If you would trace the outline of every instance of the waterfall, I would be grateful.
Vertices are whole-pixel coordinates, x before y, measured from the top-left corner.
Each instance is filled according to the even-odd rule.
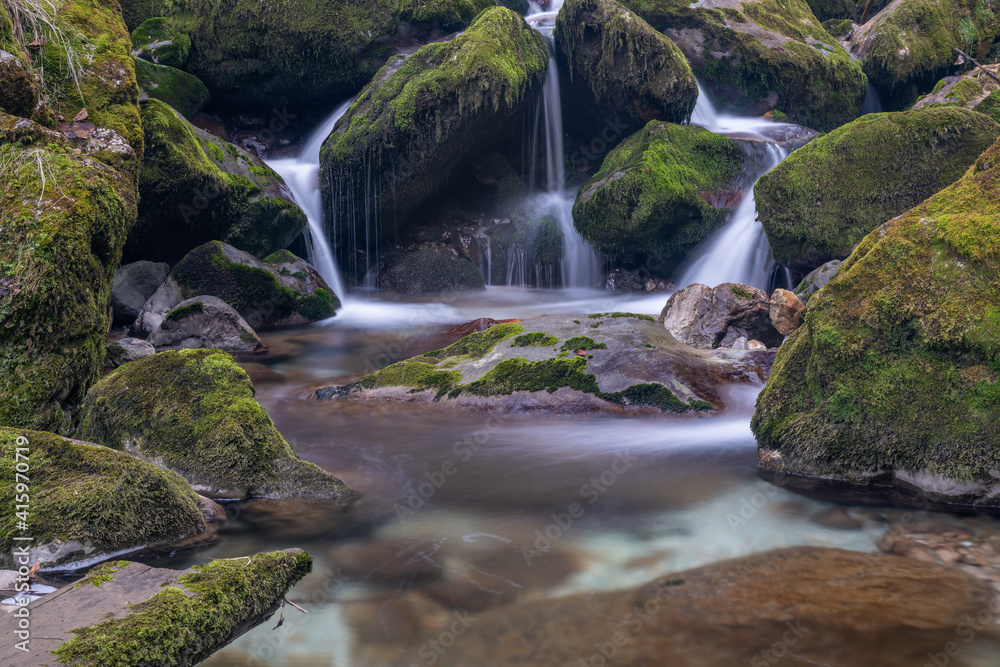
[[[758,178],[775,167],[789,154],[786,148],[765,140],[767,130],[773,130],[777,124],[761,118],[728,116],[718,113],[699,82],[699,95],[691,122],[713,132],[751,140],[745,146],[750,162],[745,195],[728,223],[691,254],[693,258],[681,272],[675,282],[681,288],[696,282],[713,287],[724,282],[741,282],[767,291],[772,273],[776,265],[771,255],[767,239],[758,217],[752,188]]]
[[[883,111],[880,99],[873,85],[869,82],[868,86],[861,110],[861,115],[865,115],[873,113],[880,113]]]
[[[353,98],[338,107],[308,138],[298,157],[268,160],[266,164],[281,176],[292,193],[293,198],[306,215],[308,224],[304,231],[308,260],[316,269],[342,302],[346,301],[346,291],[326,234],[322,201],[319,185],[320,153],[323,144],[331,133],[335,124],[347,111],[353,102]]]
[[[565,179],[565,155],[563,139],[564,133],[558,70],[555,59],[555,49],[552,31],[554,20],[562,4],[560,0],[551,0],[547,12],[531,14],[526,18],[545,38],[549,54],[549,59],[541,103],[545,134],[546,192],[538,194],[535,199],[541,214],[553,216],[559,223],[563,238],[561,265],[562,286],[569,288],[592,287],[600,282],[601,270],[599,259],[591,246],[582,237],[576,229],[572,218],[572,207],[575,200],[575,191],[567,190]],[[537,139],[537,129],[532,135]],[[532,186],[535,179],[531,176]]]

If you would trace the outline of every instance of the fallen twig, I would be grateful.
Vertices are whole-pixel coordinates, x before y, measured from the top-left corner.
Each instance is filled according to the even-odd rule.
[[[978,68],[999,83],[1000,83],[1000,78],[999,78],[991,72],[984,68],[980,63],[970,56],[961,50],[956,47],[955,49],[960,55],[964,57],[970,61]]]

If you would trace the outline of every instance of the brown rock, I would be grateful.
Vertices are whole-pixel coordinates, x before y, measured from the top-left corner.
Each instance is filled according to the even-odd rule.
[[[770,321],[776,330],[783,335],[787,336],[801,325],[805,306],[802,302],[793,292],[779,288],[770,296],[769,309]]]
[[[770,347],[776,347],[782,341],[782,336],[771,324],[768,301],[764,292],[751,286],[738,283],[723,283],[713,289],[701,284],[692,284],[671,296],[657,320],[678,340],[696,348],[707,349],[733,346],[741,338],[748,340],[758,340]]]

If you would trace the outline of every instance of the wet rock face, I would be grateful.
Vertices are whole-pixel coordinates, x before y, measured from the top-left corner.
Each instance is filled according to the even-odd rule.
[[[111,303],[114,321],[118,323],[130,323],[135,320],[148,298],[163,284],[170,272],[170,266],[165,263],[158,263],[142,260],[121,267],[115,272],[111,292]]]
[[[833,259],[845,259],[866,234],[954,182],[1000,134],[1000,125],[986,116],[960,107],[935,107],[911,111],[869,115],[837,129],[798,150],[756,182],[754,189],[759,215],[776,262],[805,274]]]
[[[696,80],[684,56],[675,44],[639,17],[614,0],[569,0],[563,6],[556,19],[555,40],[566,66],[571,97],[562,104],[574,110],[573,117],[588,116],[590,121],[587,130],[581,129],[582,136],[597,136],[608,119],[616,119],[629,134],[653,120],[683,123],[689,119],[698,95]]]
[[[398,664],[417,654],[421,647],[433,652],[432,641],[448,631],[461,637],[445,651],[435,652],[441,665],[510,665],[539,666],[591,664],[626,665],[788,665],[809,662],[831,665],[913,667],[956,638],[956,627],[982,609],[1000,609],[992,591],[984,582],[952,568],[890,556],[811,547],[799,547],[763,553],[665,576],[636,589],[576,595],[473,613],[466,624],[449,625],[454,617],[419,634]],[[996,639],[992,627],[977,639]]]
[[[778,288],[770,297],[769,313],[772,325],[781,334],[786,336],[800,326],[805,306],[793,292]]]
[[[795,295],[804,303],[807,303],[811,296],[827,284],[836,274],[842,264],[841,260],[831,260],[812,271],[804,277],[794,291]]]
[[[772,323],[768,298],[764,292],[751,286],[737,283],[724,283],[714,288],[699,284],[690,285],[672,295],[657,320],[679,341],[700,349],[709,349],[731,347],[741,336],[745,341],[758,340],[770,347],[776,347],[781,343],[782,336]]]
[[[484,289],[484,279],[472,262],[459,256],[447,249],[439,248],[429,248],[421,251],[406,253],[394,260],[379,276],[378,286],[383,289],[409,294],[436,293],[447,291]]]

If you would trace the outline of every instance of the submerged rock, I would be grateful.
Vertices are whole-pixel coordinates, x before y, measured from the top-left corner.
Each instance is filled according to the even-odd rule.
[[[997,505],[1000,497],[995,471],[1000,469],[1000,395],[998,389],[1000,274],[1000,141],[984,153],[960,180],[869,234],[843,264],[834,279],[810,299],[804,323],[779,350],[772,375],[758,399],[752,426],[758,442],[758,468],[810,479],[831,480],[934,502]]]
[[[404,253],[379,274],[378,286],[382,289],[411,294],[432,293],[455,290],[472,290],[485,288],[483,276],[472,262],[455,254],[449,250],[441,248],[429,248],[421,251]]]
[[[216,241],[195,248],[176,265],[166,281],[147,301],[133,326],[136,334],[148,334],[161,325],[168,313],[186,299],[202,295],[217,296],[235,309],[253,330],[308,323],[332,317],[340,306],[339,300],[315,269],[303,260],[285,250],[271,254],[261,262],[248,253]]]
[[[653,121],[624,141],[606,157],[600,169],[580,190],[573,207],[574,224],[583,236],[600,252],[610,255],[635,253],[648,258],[647,265],[656,266],[657,272],[667,277],[679,266],[688,252],[722,225],[730,211],[725,205],[733,198],[720,195],[741,188],[744,154],[737,141],[701,128]],[[708,202],[715,200],[722,202],[717,208]]]
[[[238,313],[224,301],[214,296],[203,295],[184,300],[165,315],[162,323],[150,335],[147,341],[159,351],[204,348],[209,348],[237,352],[249,352],[261,349],[263,344],[254,331]]]
[[[185,539],[207,539],[213,535],[200,504],[199,497],[187,482],[179,475],[120,452],[94,444],[67,439],[51,433],[0,428],[0,468],[9,479],[14,480],[18,463],[30,462],[30,527],[26,531],[16,526],[14,483],[0,487],[0,502],[10,509],[0,520],[0,568],[22,565],[14,561],[15,548],[23,544],[14,537],[29,536],[34,539],[28,544],[30,565],[39,561],[44,568],[89,559],[99,559],[149,546],[175,543]]]
[[[334,221],[331,232],[349,277],[360,280],[364,275],[353,275],[355,240],[365,250],[378,239],[390,239],[405,225],[411,213],[469,168],[474,158],[508,142],[514,128],[520,128],[535,93],[542,83],[548,60],[543,38],[518,15],[503,7],[493,7],[481,13],[468,29],[451,41],[428,44],[409,57],[394,57],[361,93],[349,111],[340,120],[322,150],[321,180],[327,220]],[[354,230],[355,221],[368,229]]]
[[[508,411],[541,409],[561,412],[626,411],[683,413],[711,411],[724,408],[723,386],[730,384],[758,384],[767,376],[773,350],[697,350],[679,342],[649,316],[626,313],[545,316],[493,326],[484,332],[468,335],[452,345],[386,367],[343,386],[319,389],[317,398],[354,398],[433,402],[464,407]]]
[[[245,150],[223,141],[192,125],[166,104],[151,98],[143,105],[142,118],[147,152],[139,182],[140,201],[138,222],[129,237],[125,252],[126,260],[141,259],[175,262],[198,245],[218,239],[260,257],[284,248],[300,233],[306,223],[306,216],[292,200],[291,194],[279,175]]]
[[[557,15],[554,34],[555,42],[566,63],[571,97],[562,103],[564,107],[574,109],[571,118],[579,119],[584,114],[591,119],[590,134],[597,135],[608,119],[614,118],[621,131],[632,133],[653,120],[683,123],[689,119],[698,95],[697,84],[684,55],[673,42],[615,0],[568,0]]]
[[[53,655],[58,662],[85,667],[133,667],[141,665],[195,665],[242,634],[273,616],[290,588],[312,570],[312,558],[298,548],[231,559],[219,559],[184,570],[157,568],[129,561],[110,562],[93,569],[85,578],[54,595],[46,596],[28,606],[32,625],[31,653],[8,656],[6,664],[19,667],[38,664],[38,655]],[[13,633],[17,618],[0,619],[10,624],[6,631]]]
[[[299,497],[324,498],[346,498],[352,493],[341,481],[313,464],[301,461],[276,429],[266,411],[254,399],[254,389],[246,373],[226,353],[215,350],[165,351],[130,363],[112,372],[92,388],[80,413],[80,435],[110,447],[123,450],[177,472],[190,481],[198,491],[211,497],[239,499],[254,496],[274,498]]]
[[[720,107],[734,112],[761,115],[774,109],[784,113],[790,121],[826,132],[859,116],[868,84],[860,67],[836,40],[825,31],[804,0],[746,2],[731,0],[691,3],[686,0],[623,0],[622,4],[635,12],[675,42],[685,54],[696,76],[709,87],[713,98]]]
[[[0,237],[0,350],[0,424],[62,432],[70,430],[71,414],[103,370],[106,338],[111,322],[109,303],[113,276],[118,267],[125,238],[136,216],[136,197],[132,178],[87,155],[75,155],[68,140],[28,120],[0,114],[0,163],[7,165],[0,187],[0,210],[4,211]]]
[[[776,261],[804,274],[833,259],[845,259],[861,239],[884,222],[914,206],[958,179],[983,151],[1000,135],[1000,125],[988,117],[963,108],[937,107],[913,111],[869,115],[831,132],[798,150],[758,180],[754,190],[759,215]]]
[[[956,46],[975,55],[981,45],[989,45],[998,34],[1000,23],[991,9],[978,0],[894,0],[889,5],[854,32],[850,39],[851,52],[863,63],[863,69],[880,94],[880,98],[888,110],[899,110],[908,107],[920,93],[928,91],[951,68],[957,57]]]
[[[980,611],[1000,609],[1000,602],[987,584],[957,569],[890,556],[816,547],[795,547],[729,560],[661,577],[640,587],[618,591],[583,593],[442,618],[440,623],[422,631],[402,652],[402,659],[387,664],[404,665],[422,647],[444,667],[475,665],[482,667],[512,665],[547,667],[554,665],[758,665],[777,664],[873,665],[905,667],[922,664],[956,637],[956,628]],[[431,648],[447,633],[460,638],[447,651],[433,652]],[[996,641],[996,629],[984,629],[978,638]]]
[[[713,289],[701,284],[694,284],[679,290],[670,297],[657,319],[677,340],[693,347],[703,349],[734,347],[736,342],[742,338],[745,350],[749,341],[759,341],[770,347],[777,347],[782,342],[782,335],[777,331],[772,323],[768,298],[763,291],[751,286],[739,283],[723,283]]]

